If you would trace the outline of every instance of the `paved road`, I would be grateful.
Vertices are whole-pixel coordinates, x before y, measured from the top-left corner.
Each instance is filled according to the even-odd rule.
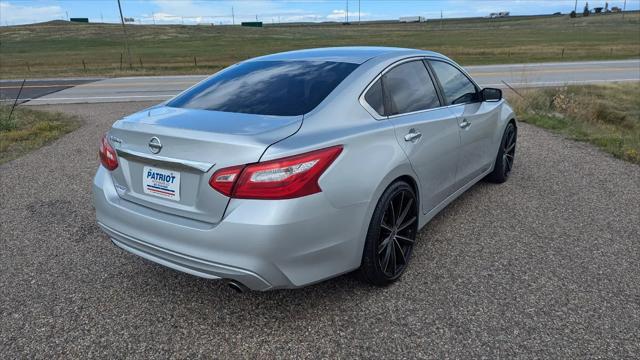
[[[90,83],[102,79],[80,78],[72,78],[70,79],[30,79],[25,81],[23,87],[22,80],[0,80],[0,103],[7,102],[12,104],[19,95],[18,103],[22,103],[34,98],[37,98],[58,92],[62,90],[68,89],[78,85]]]
[[[515,88],[549,86],[556,86],[572,84],[599,83],[617,81],[640,81],[640,59],[635,60],[559,63],[507,65],[473,66],[467,68],[479,83],[484,86],[505,87],[503,80]],[[134,101],[145,101],[154,100],[159,102],[170,98],[176,94],[204,78],[204,75],[188,76],[134,77],[108,79],[74,87],[52,94],[40,97],[30,102],[34,104],[84,103]],[[55,85],[55,80],[47,85]]]
[[[400,282],[383,290],[362,285],[349,275],[303,289],[237,295],[219,283],[198,278],[161,267],[117,249],[96,226],[90,198],[91,179],[97,166],[96,152],[99,136],[117,119],[152,103],[85,104],[46,107],[78,114],[87,120],[84,126],[52,144],[0,167],[0,352],[3,358],[150,358],[241,357],[264,358],[286,357],[451,358],[637,358],[640,353],[640,180],[640,167],[615,159],[586,144],[566,140],[537,128],[520,123],[520,138],[513,177],[504,185],[478,184],[442,212],[420,232],[411,267]]]

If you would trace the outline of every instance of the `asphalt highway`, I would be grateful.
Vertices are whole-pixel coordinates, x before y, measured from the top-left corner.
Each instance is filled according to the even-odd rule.
[[[220,283],[169,270],[117,249],[97,227],[91,201],[91,181],[97,167],[97,141],[116,119],[153,104],[152,102],[40,106],[79,115],[87,122],[81,128],[38,150],[0,166],[0,353],[2,358],[297,358],[463,358],[638,359],[640,350],[640,167],[614,158],[589,145],[568,140],[526,124],[520,124],[515,166],[509,182],[499,185],[481,182],[441,212],[420,232],[410,268],[400,282],[384,289],[361,284],[350,274],[303,289],[237,294]]]
[[[25,81],[23,86],[23,80],[0,80],[0,103],[12,103],[17,99],[17,103],[23,103],[32,99],[37,98],[51,94],[80,85],[97,81],[102,79],[80,78],[73,78],[69,79],[29,79]]]
[[[509,86],[516,88],[554,86],[560,86],[570,84],[596,84],[610,82],[640,81],[640,59],[632,60],[580,62],[503,65],[471,66],[466,68],[482,86],[505,88]],[[99,80],[72,87],[67,87],[68,83],[53,79],[32,86],[29,93],[20,97],[29,100],[30,104],[92,103],[105,102],[152,101],[159,102],[170,98],[204,78],[203,75],[187,76],[126,77]],[[0,87],[8,94],[14,94],[19,84],[4,85],[0,82]],[[44,94],[48,91],[58,91],[50,94]]]

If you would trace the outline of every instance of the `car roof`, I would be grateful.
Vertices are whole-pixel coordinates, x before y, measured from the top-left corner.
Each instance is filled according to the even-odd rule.
[[[255,58],[248,61],[329,61],[361,64],[370,59],[386,55],[404,55],[408,56],[415,55],[425,55],[443,57],[439,53],[428,51],[404,48],[388,47],[375,47],[353,46],[351,47],[336,47],[318,48],[299,50],[278,53]]]

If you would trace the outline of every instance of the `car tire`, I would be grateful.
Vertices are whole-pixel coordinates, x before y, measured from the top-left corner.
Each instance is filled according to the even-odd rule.
[[[378,286],[386,286],[398,280],[407,268],[415,241],[418,229],[418,203],[415,191],[406,181],[397,181],[390,185],[382,195],[377,204],[371,219],[366,237],[361,266],[359,270],[360,278],[366,282]]]
[[[497,156],[495,162],[494,170],[486,177],[487,180],[494,183],[504,183],[508,178],[514,165],[517,136],[517,129],[511,121],[505,129],[502,138]]]

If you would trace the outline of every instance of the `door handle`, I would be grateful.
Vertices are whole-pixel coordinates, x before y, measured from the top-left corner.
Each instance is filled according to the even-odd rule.
[[[460,128],[464,129],[468,128],[471,124],[467,119],[463,119],[463,121],[459,124]]]
[[[421,138],[422,134],[418,131],[414,129],[411,129],[409,133],[404,136],[405,141],[410,142],[414,142]]]

